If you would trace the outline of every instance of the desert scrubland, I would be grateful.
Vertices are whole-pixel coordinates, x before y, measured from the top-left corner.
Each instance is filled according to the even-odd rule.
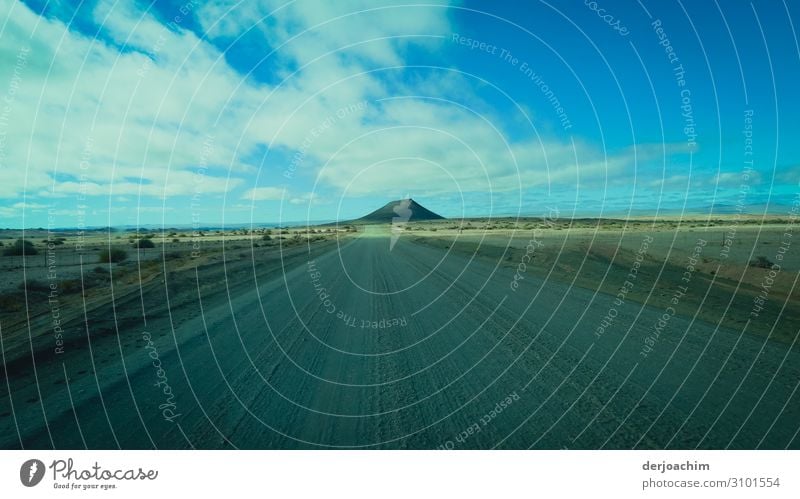
[[[229,232],[155,231],[149,234],[101,231],[90,235],[63,233],[61,245],[45,232],[25,231],[38,254],[0,257],[0,287],[3,363],[0,397],[0,444],[4,448],[401,448],[797,448],[800,417],[796,388],[800,375],[796,281],[800,260],[791,240],[792,223],[781,219],[655,220],[472,219],[347,227],[332,226]],[[125,250],[125,260],[104,263],[101,253],[110,247]],[[5,231],[3,250],[23,234]]]

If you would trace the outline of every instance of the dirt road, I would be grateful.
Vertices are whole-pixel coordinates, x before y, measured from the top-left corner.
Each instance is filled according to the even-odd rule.
[[[61,355],[36,354],[37,360],[0,373],[0,448],[457,448],[800,448],[800,348],[743,332],[717,328],[711,324],[568,285],[426,245],[400,234],[392,248],[390,232],[367,231],[363,236],[288,267],[272,276],[232,290],[223,283],[201,287],[195,300],[171,307],[170,286],[196,287],[198,281],[165,282],[151,292],[117,302],[115,307],[71,326],[91,340],[68,344]]]

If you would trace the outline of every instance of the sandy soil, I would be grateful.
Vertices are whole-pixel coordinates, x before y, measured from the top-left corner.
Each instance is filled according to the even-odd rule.
[[[190,232],[179,233],[179,242],[172,242],[173,237],[153,238],[155,248],[138,249],[129,244],[128,238],[110,238],[102,233],[91,233],[84,237],[66,234],[65,243],[48,249],[46,232],[28,231],[28,238],[36,243],[38,254],[25,256],[0,256],[0,321],[6,363],[12,363],[17,353],[28,348],[29,334],[37,344],[41,341],[49,347],[53,347],[55,321],[66,322],[80,320],[95,313],[102,314],[114,300],[121,301],[143,297],[151,288],[165,285],[165,275],[191,281],[191,287],[174,287],[170,298],[177,311],[182,304],[197,301],[197,287],[194,282],[195,275],[199,276],[199,287],[223,292],[222,284],[239,289],[246,286],[248,274],[264,277],[281,270],[282,265],[295,264],[298,255],[310,248],[331,248],[338,236],[334,233],[307,234],[305,230],[292,230],[284,234],[274,231],[269,240],[263,240],[263,235],[219,234],[197,237]],[[113,248],[123,248],[129,257],[120,263],[102,263],[98,256],[109,244]],[[17,234],[9,234],[11,242]]]
[[[687,296],[676,305],[681,314],[736,329],[746,328],[747,332],[789,343],[794,341],[800,329],[800,292],[797,281],[800,264],[800,248],[792,247],[790,226],[773,223],[764,225],[719,223],[707,228],[698,223],[687,223],[681,228],[669,223],[635,225],[622,230],[618,227],[546,227],[523,229],[410,231],[423,243],[498,262],[510,268],[517,267],[532,240],[535,248],[527,273],[616,296],[637,261],[637,254],[643,249],[636,282],[627,293],[627,300],[662,307],[669,305],[678,286],[687,285]],[[695,249],[701,241],[706,241],[697,257],[688,283],[681,281]],[[754,265],[759,256],[780,265],[780,269]],[[768,305],[759,310],[757,300],[764,297]]]
[[[22,327],[2,328],[3,369],[0,383],[0,448],[493,448],[797,448],[800,415],[796,397],[800,374],[800,351],[773,291],[748,329],[710,322],[702,310],[733,295],[717,291],[712,259],[720,249],[705,243],[677,304],[673,302],[700,233],[669,230],[607,231],[595,236],[589,227],[543,231],[524,271],[519,268],[533,234],[484,233],[427,227],[394,235],[390,227],[366,227],[354,237],[346,233],[305,243],[294,238],[254,249],[202,251],[199,258],[154,259],[111,269],[109,280],[90,289],[85,303],[63,305],[64,352],[56,353],[51,310],[46,307]],[[740,228],[730,249],[730,266],[744,265],[748,253],[735,247],[765,240]],[[622,302],[616,299],[646,236],[653,239]],[[778,318],[772,335],[756,329],[769,315]],[[796,259],[785,256],[785,274],[796,275]],[[752,299],[734,306],[751,312]],[[756,280],[766,269],[753,267]]]

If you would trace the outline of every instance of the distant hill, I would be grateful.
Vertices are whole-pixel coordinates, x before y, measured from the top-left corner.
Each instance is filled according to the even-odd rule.
[[[360,224],[374,224],[413,221],[436,220],[441,220],[445,218],[427,209],[412,199],[403,199],[389,202],[382,207],[358,219],[352,220],[345,223]]]

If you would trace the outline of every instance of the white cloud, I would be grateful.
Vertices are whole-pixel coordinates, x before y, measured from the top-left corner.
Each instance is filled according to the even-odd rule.
[[[289,203],[297,205],[312,205],[324,204],[328,202],[326,199],[321,197],[315,193],[311,192],[307,192],[302,194],[296,195],[290,198]]]
[[[257,103],[261,88],[251,82],[242,82],[241,76],[225,64],[221,54],[209,44],[201,41],[190,32],[173,33],[146,15],[140,21],[133,12],[114,8],[104,23],[115,40],[122,41],[131,33],[130,47],[153,54],[154,60],[139,51],[120,51],[100,40],[84,37],[55,20],[41,19],[24,6],[18,7],[3,37],[3,45],[11,52],[30,45],[29,64],[21,70],[21,82],[10,107],[10,121],[15,125],[5,130],[4,181],[0,186],[0,197],[14,198],[24,191],[33,193],[53,187],[52,175],[82,176],[90,194],[106,194],[111,190],[119,194],[139,194],[139,185],[120,181],[125,178],[142,178],[146,184],[142,189],[142,195],[185,194],[187,183],[198,165],[230,167],[236,175],[253,169],[238,159],[257,145],[251,139],[240,142],[247,113],[240,111]],[[77,192],[76,182],[56,182],[56,194]],[[12,68],[0,66],[0,81],[9,81]],[[225,189],[236,187],[241,179],[234,179]],[[102,2],[97,11],[107,9]]]
[[[58,21],[41,19],[22,4],[8,20],[0,40],[0,55],[11,61],[25,44],[32,48],[10,111],[14,126],[7,129],[2,158],[4,180],[0,185],[0,199],[18,199],[23,192],[31,196],[123,196],[134,206],[140,196],[153,197],[204,194],[228,195],[248,185],[262,185],[235,193],[236,200],[287,200],[291,205],[318,204],[342,195],[363,196],[397,190],[396,194],[527,191],[555,186],[572,189],[630,182],[635,171],[650,180],[660,175],[634,162],[659,161],[664,155],[681,154],[680,146],[644,145],[606,155],[600,146],[545,137],[509,140],[504,129],[509,120],[478,99],[465,77],[454,72],[412,73],[403,69],[371,71],[403,63],[410,44],[423,44],[434,50],[452,30],[446,8],[395,5],[402,2],[293,2],[259,0],[245,2],[221,1],[199,6],[195,12],[210,38],[222,44],[251,29],[264,40],[263,56],[280,47],[266,62],[279,79],[299,70],[282,84],[266,84],[237,72],[214,45],[187,30],[173,32],[131,5],[105,1],[97,4],[93,16],[111,42],[83,36]],[[262,166],[261,155],[267,149],[306,153],[294,179],[282,177],[287,159],[272,154]],[[217,175],[198,185],[197,171],[202,165],[217,169]],[[0,82],[11,81],[13,66],[0,65]]]
[[[762,182],[761,174],[754,170],[747,172],[746,177],[744,176],[742,171],[736,172],[721,172],[708,179],[708,184],[722,187],[737,188],[744,184],[752,186],[759,184]]]
[[[423,36],[436,35],[443,36],[448,33],[449,25],[446,8],[435,7],[434,5],[446,6],[449,2],[438,0],[429,1],[420,6],[398,0],[353,0],[346,2],[330,2],[315,0],[288,2],[281,0],[254,0],[246,2],[225,0],[211,3],[199,11],[198,18],[210,37],[233,38],[250,29],[259,30],[273,48],[281,46],[278,56],[294,59],[302,65],[327,52],[348,47],[338,55],[386,65],[402,64],[401,49],[410,42],[404,37],[417,37],[414,42],[421,43]]]
[[[250,189],[244,193],[243,198],[248,200],[255,201],[278,200],[282,200],[285,196],[285,191],[283,188],[271,187],[258,187]]]
[[[15,209],[22,209],[39,210],[48,209],[49,205],[38,203],[16,202],[11,207]]]

